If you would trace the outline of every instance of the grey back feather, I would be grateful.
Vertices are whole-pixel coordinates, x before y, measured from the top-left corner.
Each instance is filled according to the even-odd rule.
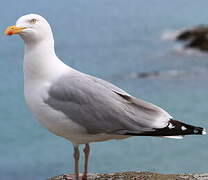
[[[159,118],[165,118],[165,122],[169,122],[169,114],[160,108],[152,104],[133,97],[128,94],[124,91],[117,87],[103,80],[81,73],[77,72],[72,74],[67,74],[63,76],[54,82],[51,86],[48,92],[50,96],[43,101],[53,108],[64,113],[71,120],[85,128],[89,133],[94,134],[101,133],[120,134],[124,134],[127,132],[138,132],[150,131],[154,130],[154,121]]]

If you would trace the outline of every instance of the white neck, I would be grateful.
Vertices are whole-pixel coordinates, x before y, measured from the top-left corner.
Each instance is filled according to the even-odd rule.
[[[68,70],[71,68],[67,66],[56,56],[54,49],[54,44],[53,40],[49,41],[47,38],[47,41],[42,41],[38,43],[28,43],[30,42],[25,43],[24,65],[24,79],[25,83],[35,81],[48,81],[53,80],[53,78],[64,72],[64,69]]]

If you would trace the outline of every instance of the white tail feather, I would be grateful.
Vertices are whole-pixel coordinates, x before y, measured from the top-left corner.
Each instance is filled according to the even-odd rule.
[[[161,136],[165,138],[180,139],[183,139],[184,136]]]

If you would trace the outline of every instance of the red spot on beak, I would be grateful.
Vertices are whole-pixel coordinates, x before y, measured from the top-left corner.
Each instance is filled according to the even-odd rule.
[[[8,31],[7,34],[8,35],[10,36],[14,34],[13,33],[12,31]]]

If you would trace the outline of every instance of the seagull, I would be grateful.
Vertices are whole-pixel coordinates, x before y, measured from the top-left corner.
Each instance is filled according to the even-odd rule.
[[[88,162],[90,150],[89,143],[117,139],[122,139],[134,136],[149,136],[173,138],[181,138],[185,135],[202,135],[207,133],[204,128],[192,126],[176,120],[167,112],[158,106],[134,97],[123,90],[108,82],[90,75],[78,71],[63,63],[56,55],[54,48],[54,40],[51,28],[46,19],[39,15],[35,14],[29,14],[21,17],[17,20],[16,25],[10,26],[6,28],[5,33],[7,35],[19,34],[23,40],[25,45],[23,66],[24,74],[24,94],[26,102],[31,111],[41,124],[51,132],[68,140],[73,144],[74,151],[73,155],[74,159],[74,179],[79,180],[79,156],[80,158],[79,145],[85,144],[83,151],[85,156],[84,163],[84,171],[82,175],[82,180],[86,180],[88,171]]]

